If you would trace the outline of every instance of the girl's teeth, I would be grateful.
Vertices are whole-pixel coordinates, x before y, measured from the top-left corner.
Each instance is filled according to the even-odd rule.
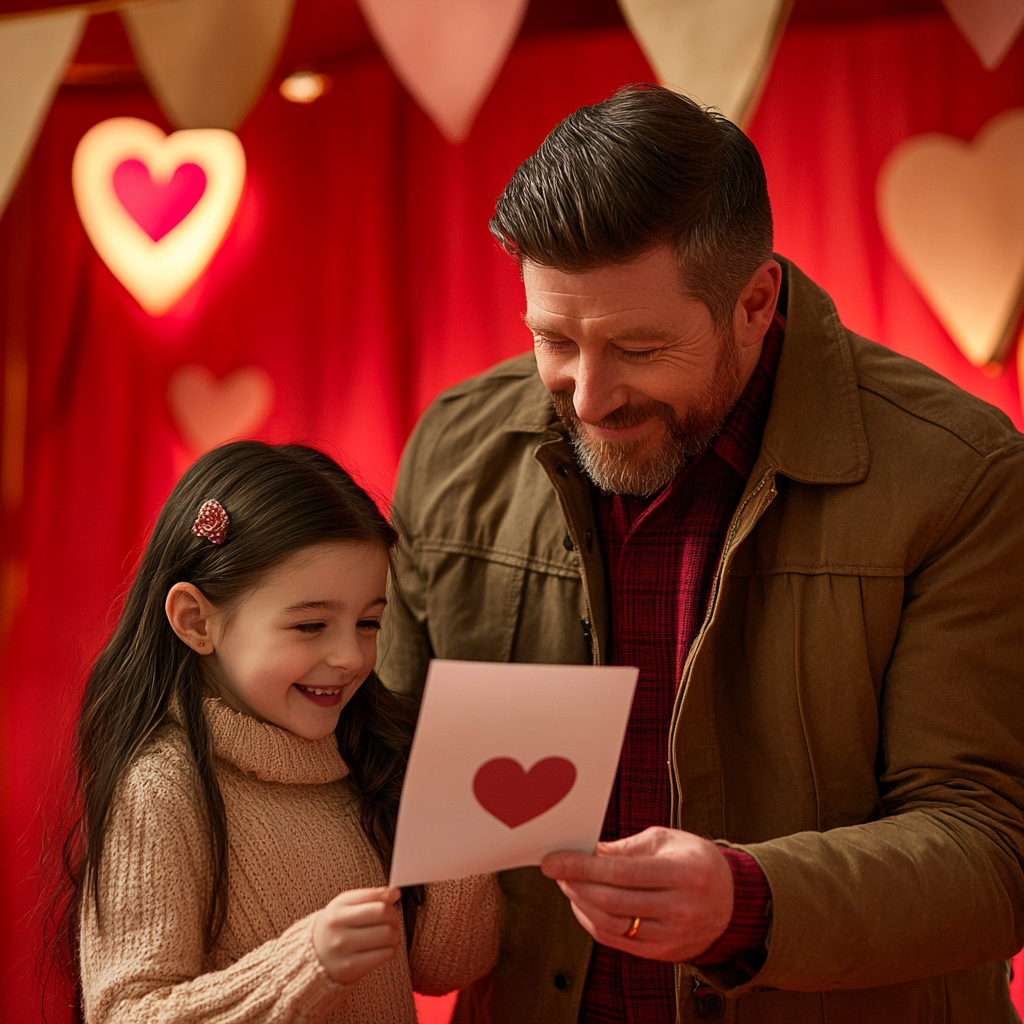
[[[335,695],[339,690],[325,690],[308,687],[303,687],[307,692],[318,695]]]

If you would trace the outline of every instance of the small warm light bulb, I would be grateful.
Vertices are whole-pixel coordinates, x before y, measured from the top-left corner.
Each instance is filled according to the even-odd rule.
[[[331,79],[329,75],[308,71],[297,71],[290,75],[281,82],[279,89],[281,96],[290,102],[306,104],[311,103],[329,91],[331,86]]]

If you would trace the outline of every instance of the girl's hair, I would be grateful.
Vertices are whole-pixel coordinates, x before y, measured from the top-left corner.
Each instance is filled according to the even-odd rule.
[[[162,509],[129,590],[116,628],[88,676],[77,732],[77,786],[82,814],[65,839],[64,860],[68,868],[61,937],[73,965],[82,899],[93,898],[99,915],[98,877],[118,786],[148,739],[163,722],[170,703],[175,701],[194,770],[197,802],[204,816],[214,870],[205,913],[206,949],[213,947],[225,920],[227,888],[227,826],[202,704],[208,693],[198,656],[173,633],[164,610],[168,590],[179,581],[193,583],[215,606],[229,607],[256,587],[272,567],[301,549],[324,541],[373,543],[389,554],[399,537],[373,501],[336,462],[315,449],[298,445],[274,446],[247,441],[227,444],[202,456],[181,478]],[[361,800],[361,824],[387,872],[393,844],[398,803],[415,713],[406,700],[386,689],[372,672],[341,713],[335,736]],[[219,545],[194,535],[191,529],[201,504],[213,497],[227,510],[230,521],[225,541]],[[420,892],[402,893],[410,936]]]

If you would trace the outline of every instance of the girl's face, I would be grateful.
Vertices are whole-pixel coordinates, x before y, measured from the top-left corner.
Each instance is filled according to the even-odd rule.
[[[213,653],[203,659],[207,677],[225,703],[234,709],[314,741],[334,731],[341,711],[374,668],[388,565],[386,553],[376,544],[361,542],[325,542],[302,549],[272,569],[257,588],[227,610],[216,610],[207,620]]]

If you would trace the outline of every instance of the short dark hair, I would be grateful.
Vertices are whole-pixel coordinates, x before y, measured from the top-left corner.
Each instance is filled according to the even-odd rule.
[[[517,259],[573,273],[630,261],[663,243],[676,249],[687,290],[706,305],[717,325],[728,324],[737,298],[757,267],[772,256],[772,219],[764,169],[755,147],[740,129],[720,114],[665,88],[646,84],[625,87],[603,103],[582,107],[557,125],[534,154],[520,165],[499,198],[489,227],[504,249]]]

